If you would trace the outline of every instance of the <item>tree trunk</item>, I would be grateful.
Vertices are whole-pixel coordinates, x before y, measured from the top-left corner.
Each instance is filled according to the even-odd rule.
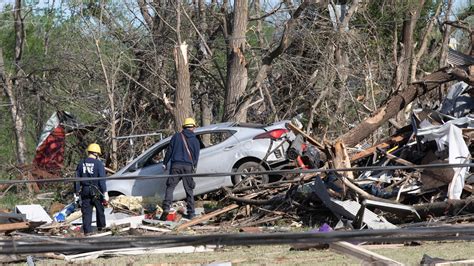
[[[14,88],[14,83],[6,74],[3,67],[0,70],[0,74],[3,85],[4,91],[10,105],[10,110],[16,141],[16,147],[17,163],[21,165],[26,164],[26,155],[27,151],[26,142],[24,131],[24,125],[20,103],[16,99]],[[1,48],[0,51],[0,66],[4,66],[3,65],[3,56]]]
[[[413,57],[412,64],[411,62],[411,67],[410,82],[414,82],[416,79],[416,71],[418,67],[418,64],[421,58],[424,54],[426,52],[430,34],[434,25],[435,21],[439,14],[441,10],[442,3],[440,2],[435,13],[431,18],[429,23],[424,33],[419,50],[418,51]]]
[[[443,40],[441,50],[439,65],[440,68],[446,66],[447,64],[448,47],[451,31],[451,27],[449,24],[445,24],[442,26]],[[448,0],[447,6],[447,10],[445,12],[445,21],[449,21],[449,17],[451,14],[452,6],[453,2],[452,0]]]
[[[174,52],[176,73],[177,82],[176,86],[176,90],[174,100],[174,113],[173,111],[175,125],[175,129],[179,130],[186,117],[192,116],[191,100],[190,79],[189,67],[187,55],[187,43],[182,43],[184,44],[179,45],[174,48]]]
[[[396,71],[395,90],[402,90],[406,88],[408,84],[409,79],[410,67],[412,65],[413,49],[413,36],[417,20],[418,20],[421,9],[422,10],[425,0],[419,0],[418,4],[413,3],[406,16],[408,19],[403,22],[402,33],[402,45]],[[410,112],[411,107],[408,104],[402,113],[401,111],[397,116],[397,121],[400,125],[404,125],[407,120],[405,113]]]
[[[191,117],[193,112],[192,111],[191,98],[190,79],[189,64],[187,52],[188,47],[187,43],[182,41],[180,28],[181,26],[181,8],[182,0],[179,0],[177,6],[177,24],[176,29],[178,44],[174,49],[174,57],[176,72],[176,89],[174,99],[174,107],[173,112],[175,125],[175,129],[179,130],[186,117]]]
[[[248,0],[235,0],[234,5],[233,23],[232,34],[229,41],[229,52],[227,68],[228,68],[226,84],[226,89],[224,107],[224,114],[223,121],[238,121],[245,122],[247,117],[247,109],[238,109],[237,107],[246,89],[248,80],[245,55],[246,35],[248,20]]]
[[[406,88],[390,98],[385,105],[379,108],[374,115],[366,119],[356,127],[337,139],[340,140],[349,147],[352,147],[362,141],[389,119],[394,116],[407,105],[419,96],[423,95],[444,83],[454,80],[456,77],[451,72],[446,69],[441,69],[423,78],[419,83],[413,84],[407,87]]]
[[[25,128],[21,104],[18,100],[15,93],[15,87],[20,88],[18,81],[10,78],[6,73],[4,66],[3,54],[0,48],[0,77],[3,83],[4,91],[8,99],[10,105],[10,109],[14,131],[15,131],[16,142],[17,164],[26,164],[26,158],[27,150],[25,134]],[[20,63],[23,51],[24,35],[24,29],[23,20],[21,16],[21,0],[16,0],[14,10],[13,10],[15,33],[15,43],[14,72],[12,76],[17,76],[20,71]]]

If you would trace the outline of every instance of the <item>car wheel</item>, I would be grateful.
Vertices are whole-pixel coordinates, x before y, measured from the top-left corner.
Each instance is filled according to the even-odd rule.
[[[269,181],[269,177],[267,174],[259,175],[249,175],[244,174],[240,175],[237,175],[233,176],[233,182],[234,180],[235,187],[250,187],[250,186],[267,184]],[[264,171],[266,170],[264,166],[256,162],[250,161],[251,162],[246,162],[240,165],[236,170],[236,172],[253,172]]]

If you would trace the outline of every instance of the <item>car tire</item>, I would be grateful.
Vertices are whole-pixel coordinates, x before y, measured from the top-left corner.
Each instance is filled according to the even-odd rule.
[[[267,184],[269,181],[269,177],[266,173],[262,175],[257,175],[259,176],[253,175],[249,176],[245,175],[235,175],[233,176],[233,180],[235,187],[247,187],[255,185],[260,185]],[[252,172],[265,171],[267,170],[264,166],[259,163],[253,161],[249,161],[242,164],[234,170],[237,172]]]

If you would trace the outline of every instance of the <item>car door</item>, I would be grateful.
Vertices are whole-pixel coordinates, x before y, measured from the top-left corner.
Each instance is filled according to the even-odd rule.
[[[162,175],[168,173],[163,168],[163,161],[165,152],[169,142],[166,142],[161,145],[149,151],[136,162],[128,171],[128,173],[135,176],[139,176]],[[135,180],[132,189],[132,195],[147,196],[152,196],[157,195],[163,198],[165,193],[166,185],[166,178],[154,178],[140,179],[140,178]]]
[[[200,156],[197,168],[197,173],[209,173],[228,172],[231,170],[236,158],[235,151],[239,143],[238,139],[233,136],[236,131],[228,130],[215,130],[217,131],[198,132],[196,134],[204,147],[201,148]],[[195,178],[196,183],[195,194],[199,194],[218,189],[223,186],[231,186],[232,184],[230,176],[222,176],[220,177],[203,177]]]

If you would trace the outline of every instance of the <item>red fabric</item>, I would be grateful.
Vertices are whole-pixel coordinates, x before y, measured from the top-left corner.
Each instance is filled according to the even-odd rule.
[[[302,168],[303,169],[308,169],[308,166],[305,165],[301,157],[302,156],[298,156],[296,160],[297,160],[298,166]]]
[[[36,151],[36,155],[33,162],[40,168],[46,169],[48,171],[61,169],[63,166],[64,158],[65,136],[65,129],[61,126],[57,126],[51,133],[42,144],[38,147]]]

